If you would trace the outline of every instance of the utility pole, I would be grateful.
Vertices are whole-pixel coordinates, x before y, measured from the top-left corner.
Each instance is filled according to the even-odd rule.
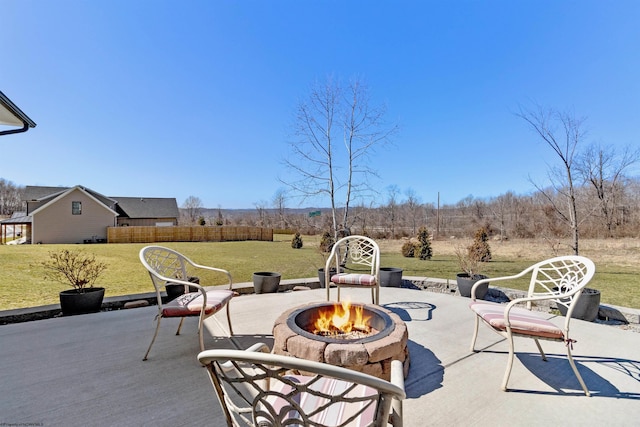
[[[436,224],[436,240],[439,236],[440,216],[440,194],[438,191],[437,196],[437,205]]]

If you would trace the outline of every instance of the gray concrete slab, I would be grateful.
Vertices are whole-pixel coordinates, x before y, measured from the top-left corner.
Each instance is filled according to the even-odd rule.
[[[509,392],[499,391],[507,357],[507,344],[501,337],[484,328],[477,341],[482,352],[474,353],[469,350],[473,318],[467,306],[468,300],[457,296],[397,288],[384,288],[381,292],[381,304],[399,314],[407,323],[410,341],[411,367],[406,381],[405,422],[407,426],[448,425],[609,425],[618,426],[635,425],[640,415],[640,334],[600,324],[572,321],[572,332],[577,341],[574,350],[580,371],[593,394],[590,398],[584,396],[564,356],[563,344],[542,342],[550,361],[542,362],[532,341],[517,339],[516,348],[520,353],[514,363]],[[65,318],[57,318],[0,326],[0,424],[39,423],[44,426],[117,426],[223,425],[220,409],[204,369],[197,363],[198,343],[195,319],[187,319],[180,336],[174,336],[178,321],[165,320],[148,362],[141,361],[154,329],[155,306]],[[271,329],[274,320],[284,310],[297,305],[326,299],[324,289],[283,293],[241,296],[231,301],[235,336],[232,340],[220,336],[223,330],[212,318],[207,321],[206,348],[233,347],[245,348],[258,340],[272,344]],[[370,293],[347,288],[344,292],[353,301],[370,302]],[[564,321],[549,315],[554,323]],[[224,326],[225,315],[218,316]]]

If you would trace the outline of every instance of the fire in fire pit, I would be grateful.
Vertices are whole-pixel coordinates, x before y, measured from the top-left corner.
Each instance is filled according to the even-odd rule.
[[[380,306],[358,304],[346,305],[326,302],[308,304],[285,311],[276,319],[273,330],[275,353],[341,366],[389,380],[392,359],[399,360],[404,363],[406,377],[409,368],[408,335],[407,327],[398,315]],[[314,325],[319,318],[321,323],[329,323],[324,332]],[[352,332],[345,332],[341,330],[350,328]]]
[[[292,330],[304,336],[326,342],[366,342],[384,337],[392,331],[394,325],[388,314],[371,306],[366,306],[345,301],[337,304],[323,303],[297,310],[288,318],[287,323]]]
[[[317,335],[348,339],[365,337],[373,331],[368,322],[371,316],[363,315],[363,306],[354,306],[353,312],[351,309],[351,303],[344,300],[341,304],[337,304],[332,307],[325,307],[320,309],[316,312],[317,317],[312,324],[313,330],[310,331]]]

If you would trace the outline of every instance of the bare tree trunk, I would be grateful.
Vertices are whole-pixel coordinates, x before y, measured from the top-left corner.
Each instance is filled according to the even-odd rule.
[[[579,252],[579,224],[577,210],[576,196],[573,178],[574,160],[576,156],[576,151],[585,134],[582,128],[583,119],[576,119],[573,115],[566,113],[561,113],[551,109],[545,109],[538,107],[536,111],[526,111],[521,108],[518,116],[525,120],[530,126],[557,155],[561,159],[562,171],[551,169],[550,178],[555,191],[564,196],[568,207],[563,208],[557,204],[551,194],[546,190],[534,183],[536,187],[552,205],[556,212],[570,228],[573,239],[572,249],[577,256]],[[557,127],[561,127],[558,132]]]

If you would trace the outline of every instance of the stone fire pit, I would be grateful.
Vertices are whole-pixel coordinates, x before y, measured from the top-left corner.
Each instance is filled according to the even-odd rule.
[[[310,309],[335,304],[331,302],[313,303],[293,308],[282,313],[276,320],[273,327],[274,343],[274,353],[284,355],[341,366],[381,378],[390,381],[390,369],[392,360],[400,360],[404,366],[404,374],[406,378],[409,367],[409,353],[407,348],[408,334],[406,326],[399,316],[383,307],[372,305],[363,305],[365,309],[384,313],[384,318],[390,320],[389,329],[364,339],[344,340],[337,340],[300,331],[295,325],[292,327],[291,317],[300,315],[301,310]]]

